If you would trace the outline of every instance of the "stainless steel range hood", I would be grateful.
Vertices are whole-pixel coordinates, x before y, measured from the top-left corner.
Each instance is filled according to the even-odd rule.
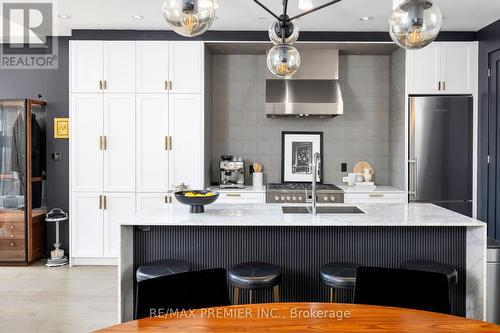
[[[338,50],[300,50],[302,60],[300,69],[291,79],[281,79],[273,78],[269,75],[266,81],[266,116],[271,117],[320,117],[324,118],[333,117],[343,114],[343,102],[341,88],[338,79]]]

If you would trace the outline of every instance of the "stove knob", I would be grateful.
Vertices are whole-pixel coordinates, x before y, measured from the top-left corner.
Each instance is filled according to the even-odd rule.
[[[300,195],[298,198],[298,201],[302,201],[303,199]]]
[[[281,201],[285,202],[283,201],[285,201],[285,197],[283,196],[281,197]]]
[[[291,199],[288,195],[286,198],[287,201],[290,201]]]
[[[331,196],[330,199],[333,203],[336,199],[335,196]]]
[[[294,196],[293,199],[293,201],[297,201],[297,197]]]
[[[324,196],[326,197],[323,197],[323,200],[326,202],[328,202],[328,197]]]
[[[275,201],[279,201],[280,197],[279,196],[275,196],[274,200],[275,198]]]

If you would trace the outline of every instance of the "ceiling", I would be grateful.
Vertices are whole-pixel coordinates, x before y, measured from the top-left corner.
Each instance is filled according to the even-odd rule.
[[[72,29],[108,29],[169,30],[161,14],[162,0],[65,0],[58,2],[58,13],[71,16],[69,19],[58,19],[60,26],[60,33],[68,32]],[[338,3],[299,19],[299,28],[304,31],[387,31],[387,22],[392,6],[393,0],[343,0]],[[476,31],[500,19],[500,0],[435,0],[445,16],[443,31]],[[217,13],[217,19],[210,30],[266,30],[272,20],[271,16],[251,0],[216,0],[219,6]],[[276,12],[280,12],[281,0],[260,0],[267,6]],[[289,13],[293,15],[299,13],[298,0],[289,0]],[[314,0],[315,5],[323,4],[327,0]],[[359,19],[366,16],[374,18],[364,22]],[[144,16],[142,20],[133,19],[132,15]]]

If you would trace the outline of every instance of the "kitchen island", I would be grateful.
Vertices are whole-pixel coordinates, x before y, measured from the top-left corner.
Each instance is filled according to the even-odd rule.
[[[189,207],[174,203],[162,211],[139,212],[134,218],[122,220],[120,230],[119,289],[119,308],[120,322],[133,319],[134,289],[134,273],[138,266],[147,262],[162,259],[181,259],[191,262],[194,270],[218,267],[228,268],[235,264],[246,261],[268,261],[281,267],[283,274],[281,298],[284,302],[309,301],[327,301],[328,289],[319,283],[319,270],[322,265],[333,261],[354,262],[364,265],[396,268],[406,260],[433,260],[456,267],[459,275],[459,283],[451,289],[452,314],[483,320],[485,315],[486,224],[431,204],[357,204],[364,214],[283,214],[281,204],[207,205],[205,214],[189,214]],[[258,292],[257,301],[268,301],[269,295],[264,292]],[[340,294],[342,301],[347,301],[353,296],[348,292]]]

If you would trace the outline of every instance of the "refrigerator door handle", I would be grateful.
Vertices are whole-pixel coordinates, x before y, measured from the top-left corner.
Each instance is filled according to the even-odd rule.
[[[410,174],[412,174],[412,182],[410,188],[409,194],[413,196],[415,200],[417,197],[418,169],[417,161],[417,157],[415,155],[414,159],[408,161],[408,162],[410,166]]]

